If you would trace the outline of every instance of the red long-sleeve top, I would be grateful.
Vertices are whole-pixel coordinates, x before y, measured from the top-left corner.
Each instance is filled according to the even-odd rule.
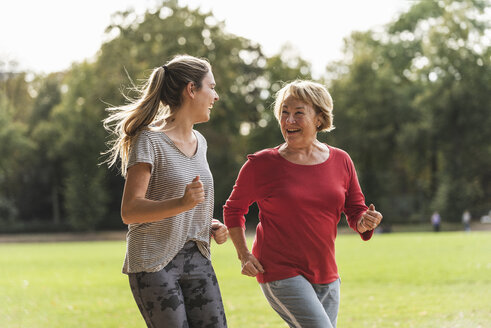
[[[237,227],[244,227],[246,214],[250,205],[256,202],[259,209],[259,221],[252,249],[252,253],[262,265],[266,272],[257,274],[257,280],[262,283],[289,278],[300,274],[312,283],[323,284],[335,281],[339,276],[335,259],[335,240],[337,233],[337,225],[343,211],[346,215],[349,226],[356,231],[357,221],[367,209],[352,160],[347,153],[340,149],[329,146],[330,156],[325,162],[314,165],[301,165],[290,162],[281,156],[278,151],[279,147],[263,150],[251,155],[241,169],[232,192],[224,207],[224,221],[228,228]],[[373,230],[360,234],[363,240],[368,240],[373,236]]]

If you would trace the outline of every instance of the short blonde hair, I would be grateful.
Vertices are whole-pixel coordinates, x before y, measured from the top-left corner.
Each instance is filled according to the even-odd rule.
[[[333,124],[333,100],[326,87],[316,82],[305,80],[296,80],[289,83],[282,87],[276,94],[274,105],[274,114],[278,121],[280,122],[283,103],[288,96],[291,96],[301,101],[311,105],[315,109],[316,114],[320,114],[320,126],[316,128],[318,132],[326,131],[327,132],[332,130],[335,128]]]

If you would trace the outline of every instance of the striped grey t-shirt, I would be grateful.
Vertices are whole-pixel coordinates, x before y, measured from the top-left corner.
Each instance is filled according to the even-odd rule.
[[[127,236],[127,249],[122,273],[149,272],[155,272],[160,270],[171,261],[187,241],[192,240],[196,242],[201,253],[209,259],[210,255],[211,222],[213,214],[214,193],[213,178],[206,157],[207,145],[206,140],[198,131],[193,130],[197,140],[197,151],[193,156],[189,157],[182,153],[168,136],[164,132],[145,130],[136,138],[130,149],[128,168],[137,163],[151,163],[151,176],[146,194],[147,199],[158,201],[183,196],[186,185],[199,175],[205,192],[205,201],[199,204],[192,209],[172,217],[166,218],[156,222],[146,223],[129,224]]]

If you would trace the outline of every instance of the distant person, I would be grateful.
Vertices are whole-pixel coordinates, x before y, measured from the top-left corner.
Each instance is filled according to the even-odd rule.
[[[435,232],[439,232],[440,230],[441,218],[439,213],[435,211],[432,215],[431,218],[431,222],[433,227],[433,231]]]
[[[480,221],[482,223],[491,223],[491,210],[490,210],[487,215],[485,215],[481,216]]]
[[[217,220],[212,220],[214,204],[214,194],[213,179],[206,159],[207,143],[202,134],[192,128],[195,124],[209,121],[212,105],[219,100],[211,67],[207,61],[190,56],[177,56],[164,65],[154,69],[141,92],[141,97],[128,105],[109,109],[113,112],[103,123],[115,133],[116,139],[110,151],[109,165],[114,165],[120,158],[122,172],[126,179],[122,200],[121,211],[123,222],[128,224],[127,249],[122,273],[128,274],[132,293],[148,327],[227,327],[222,300],[216,276],[210,260],[210,240],[212,235],[219,245],[227,240],[227,228]]]
[[[290,327],[312,327],[325,328],[336,327],[340,296],[340,281],[335,259],[334,245],[341,213],[345,213],[349,226],[360,235],[363,240],[368,240],[372,237],[374,229],[381,223],[382,217],[373,204],[367,207],[357,177],[354,165],[350,157],[345,151],[317,141],[317,132],[333,130],[332,99],[326,88],[318,83],[297,80],[284,86],[277,94],[274,109],[285,143],[273,148],[261,150],[250,156],[241,169],[232,192],[224,207],[224,219],[242,265],[242,274],[257,278],[266,297],[272,307]],[[253,202],[258,204],[260,222],[257,227],[255,239],[251,253],[248,248],[245,235],[245,216]]]
[[[468,231],[472,230],[470,228],[471,216],[470,212],[467,210],[465,210],[462,216],[462,222],[464,226],[464,230],[468,232]]]

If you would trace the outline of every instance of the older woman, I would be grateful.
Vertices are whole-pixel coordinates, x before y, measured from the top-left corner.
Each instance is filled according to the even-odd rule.
[[[342,212],[346,215],[349,226],[359,234],[363,240],[369,240],[383,217],[372,204],[367,208],[357,177],[354,165],[348,154],[342,150],[317,141],[317,132],[333,130],[332,99],[326,88],[318,83],[297,80],[284,86],[277,94],[274,109],[285,143],[270,149],[265,149],[249,156],[239,174],[233,190],[224,207],[224,219],[242,264],[242,274],[256,277],[270,305],[292,327],[316,327],[323,328],[336,327],[339,299],[340,280],[335,260],[335,241],[338,223]],[[260,222],[257,227],[251,254],[247,246],[245,234],[245,215],[253,202],[258,204]]]

